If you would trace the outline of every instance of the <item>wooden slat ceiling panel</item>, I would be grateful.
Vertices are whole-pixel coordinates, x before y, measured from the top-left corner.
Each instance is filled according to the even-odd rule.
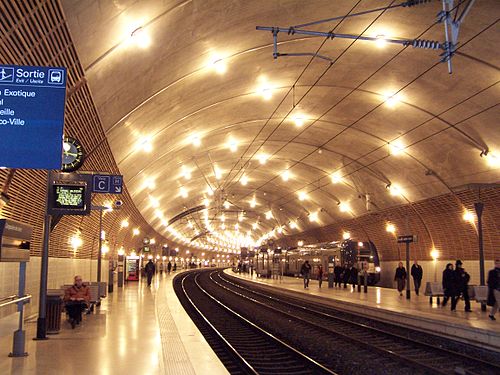
[[[0,0],[0,31],[1,35],[0,52],[0,64],[36,65],[47,66],[65,66],[68,70],[68,92],[73,93],[67,98],[65,118],[65,134],[73,136],[81,140],[86,150],[95,150],[85,161],[82,171],[98,171],[116,174],[120,173],[104,135],[98,114],[92,99],[90,91],[85,81],[83,69],[77,58],[77,54],[70,37],[59,2],[54,0],[42,1],[20,1]],[[42,243],[42,230],[45,201],[46,172],[31,170],[17,170],[8,190],[11,201],[0,213],[0,217],[21,221],[34,226],[32,255],[40,255]],[[51,240],[50,255],[56,257],[96,258],[98,250],[99,222],[99,213],[95,211],[89,216],[66,216],[61,220],[52,233]],[[145,236],[153,237],[157,234],[138,212],[125,186],[124,193],[118,198],[123,201],[123,208],[103,215],[103,229],[106,233],[106,239],[112,252],[123,246],[128,249],[140,246],[141,239]],[[75,251],[70,244],[70,239],[80,227],[83,246]],[[93,205],[100,205],[119,197],[101,194],[93,196]],[[0,169],[0,188],[4,187],[10,170]],[[127,229],[121,229],[121,221],[128,219],[131,226]],[[132,236],[132,228],[139,228],[142,233],[138,236]],[[157,238],[159,245],[165,239]]]

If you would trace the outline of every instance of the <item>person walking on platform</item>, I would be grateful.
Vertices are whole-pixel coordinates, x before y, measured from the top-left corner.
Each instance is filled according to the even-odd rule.
[[[174,273],[177,269],[177,265],[174,261],[173,269],[172,269]]]
[[[347,288],[347,283],[349,282],[350,278],[350,269],[346,262],[343,268],[342,279],[344,284],[344,288]]]
[[[319,265],[317,273],[317,275],[319,283],[319,287],[321,288],[323,280],[323,273],[324,273],[322,265]]]
[[[308,288],[311,271],[311,265],[310,265],[308,260],[307,259],[303,265],[302,264],[301,270],[300,272],[303,277],[304,284],[304,288]]]
[[[349,273],[350,285],[351,283],[353,288],[355,291],[357,283],[358,271],[355,265],[353,263],[350,268]]]
[[[334,268],[334,273],[335,287],[339,286],[340,288],[341,286],[342,278],[341,274],[342,276],[343,269],[339,262],[337,263]]]
[[[489,317],[492,320],[496,320],[495,315],[498,311],[500,306],[500,259],[495,259],[495,268],[489,271],[487,285],[488,283],[488,299],[487,304],[492,307]]]
[[[172,267],[172,265],[170,261],[169,261],[167,265],[167,273],[170,274]]]
[[[151,285],[152,279],[156,269],[154,264],[151,259],[150,259],[146,265],[145,267],[145,271],[147,276],[147,283],[148,287]]]
[[[463,269],[461,260],[457,260],[453,277],[454,289],[455,293],[452,299],[451,311],[456,311],[456,306],[459,299],[462,294],[465,304],[465,312],[471,312],[470,304],[470,300],[468,292],[468,284],[470,277],[468,273]]]
[[[415,260],[414,263],[411,268],[411,275],[413,279],[414,282],[415,292],[418,297],[419,294],[419,290],[420,288],[423,275],[423,270],[421,266],[419,265],[417,260]]]
[[[397,282],[397,289],[401,296],[404,294],[402,293],[405,288],[406,281],[407,277],[407,273],[405,267],[404,267],[402,262],[399,262],[399,266],[396,269],[394,280]]]
[[[448,301],[448,299],[452,298],[452,300],[455,293],[454,288],[453,278],[454,276],[453,264],[449,262],[446,266],[445,270],[443,272],[442,281],[442,285],[444,292],[444,296],[442,304],[442,307],[445,307]]]

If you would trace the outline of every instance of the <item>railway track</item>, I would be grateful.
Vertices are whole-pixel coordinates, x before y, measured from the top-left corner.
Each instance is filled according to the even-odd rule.
[[[434,345],[430,342],[417,341],[405,336],[405,333],[388,332],[372,326],[344,318],[342,312],[306,301],[270,293],[260,291],[252,284],[252,289],[238,284],[221,273],[217,272],[210,275],[211,280],[227,292],[231,292],[234,296],[251,301],[261,307],[288,320],[290,324],[302,327],[309,332],[316,332],[322,343],[326,344],[328,340],[336,340],[340,339],[344,342],[350,342],[357,346],[373,353],[377,353],[388,361],[401,364],[406,367],[410,366],[425,373],[448,374],[500,374],[500,354],[497,362],[487,361]],[[389,362],[385,362],[384,367],[390,367]],[[404,369],[400,368],[402,374]],[[402,332],[403,328],[398,327]]]
[[[199,272],[189,272],[178,276],[174,280],[174,288],[181,302],[211,346],[231,374],[336,374],[302,352],[287,344],[256,324],[241,315],[216,298],[201,285]]]

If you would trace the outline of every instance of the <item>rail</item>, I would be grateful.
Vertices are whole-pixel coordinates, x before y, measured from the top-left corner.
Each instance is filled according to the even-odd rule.
[[[11,301],[0,303],[0,308],[6,307],[6,306],[19,303],[19,302],[23,302],[31,299],[32,297],[31,295],[27,295],[20,297],[16,296],[18,295],[15,295],[11,296],[0,299],[0,301],[4,301],[10,299],[11,299]]]

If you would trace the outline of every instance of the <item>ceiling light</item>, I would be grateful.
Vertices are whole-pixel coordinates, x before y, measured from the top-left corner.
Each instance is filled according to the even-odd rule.
[[[221,229],[224,230],[226,229],[225,223],[222,223],[220,226]]]
[[[433,248],[430,253],[431,258],[435,261],[438,259],[440,254],[438,250],[434,248]]]
[[[332,174],[331,173],[330,178],[333,184],[336,184],[342,182],[342,178],[343,179],[339,172],[336,172]]]
[[[133,230],[133,234],[134,236],[139,235],[140,231],[138,228],[134,228]]]
[[[191,171],[187,168],[184,166],[183,165],[181,169],[182,171],[181,173],[183,177],[187,180],[189,180],[191,177]]]
[[[301,191],[301,192],[298,193],[298,198],[300,201],[304,201],[307,197],[307,196],[306,192]]]
[[[283,172],[282,171],[281,177],[283,181],[288,181],[290,177],[290,173],[288,169]]]
[[[273,216],[272,211],[270,210],[265,213],[266,219],[268,219],[268,220],[272,218]]]
[[[150,136],[144,136],[140,138],[139,137],[136,148],[143,151],[148,153],[152,151],[153,147],[152,142],[152,140]]]
[[[262,153],[258,155],[257,156],[258,161],[259,159],[259,163],[263,165],[266,164],[267,161],[269,157],[269,155]]]
[[[250,201],[250,206],[251,208],[255,208],[255,207],[257,204],[255,197]]]
[[[309,221],[312,222],[317,222],[319,220],[318,213],[319,212],[314,212],[309,214]]]
[[[376,36],[377,39],[375,43],[378,48],[384,48],[386,45],[387,44],[385,35],[381,34]]]
[[[209,207],[210,203],[209,199],[207,198],[206,198],[203,200],[203,204],[206,206],[204,207]]]
[[[162,214],[161,210],[157,209],[155,210],[155,214],[158,219],[162,219],[163,217],[163,212]]]
[[[468,211],[465,211],[463,215],[463,220],[468,222],[473,223],[475,222],[475,216],[472,212]]]
[[[152,177],[148,177],[147,179],[146,177],[143,183],[143,188],[146,188],[150,190],[154,189],[156,186],[155,181]]]
[[[213,190],[209,187],[206,188],[206,192],[209,196],[213,196],[214,194]]]
[[[226,216],[225,218],[225,214],[222,214],[220,218],[221,222],[225,222]]]
[[[395,233],[396,229],[394,224],[390,223],[386,224],[386,231],[390,233]]]
[[[223,58],[221,56],[217,55],[213,55],[210,60],[209,67],[215,71],[217,73],[222,75],[223,74],[227,71],[227,65]]]
[[[239,225],[237,222],[234,226],[235,230],[238,231],[239,229]]]
[[[299,246],[300,247],[304,245],[304,241],[300,240],[297,242],[298,247]]]
[[[252,227],[254,230],[257,229],[258,225],[258,223],[256,222],[252,224]]]
[[[181,197],[186,198],[188,197],[188,190],[187,192],[186,188],[182,187],[180,189],[180,193]]]
[[[244,186],[246,186],[248,182],[248,177],[245,175],[243,175],[240,180],[240,183]]]
[[[343,235],[342,236],[344,240],[347,240],[351,238],[351,236],[349,232],[343,232]]]
[[[386,186],[390,193],[390,194],[394,196],[403,195],[403,191],[402,190],[398,185],[390,184]]]
[[[297,223],[295,221],[291,221],[290,224],[289,223],[291,229],[297,229],[298,227]]]
[[[351,210],[350,205],[346,202],[340,202],[339,205],[339,210],[342,212],[349,212]]]
[[[130,227],[129,226],[129,221],[125,219],[121,222],[121,227],[124,228]]]
[[[226,200],[227,201],[224,201],[223,205],[225,209],[229,209],[231,205],[230,202]]]
[[[214,170],[214,175],[217,180],[221,179],[222,178],[222,174],[221,170],[217,167],[215,165]]]
[[[385,99],[385,104],[390,108],[392,108],[396,106],[396,104],[397,104],[403,100],[403,95],[399,93],[386,92],[382,94]]]
[[[399,155],[403,153],[405,149],[405,145],[399,140],[394,140],[396,141],[390,142],[388,143],[389,149],[390,154],[395,156]]]
[[[230,139],[227,144],[227,146],[230,150],[232,152],[236,152],[238,147],[238,142],[234,139]]]
[[[149,196],[150,202],[152,207],[154,208],[158,208],[160,204],[158,200],[159,199],[154,198],[153,196]]]
[[[189,228],[193,228],[193,225],[191,221],[187,221],[189,222],[187,224]]]
[[[130,39],[133,44],[140,48],[144,49],[150,46],[151,44],[151,39],[150,37],[145,30],[144,27],[137,27],[137,28],[133,30],[130,34]]]
[[[494,153],[488,150],[487,150],[480,152],[480,156],[485,159],[488,165],[492,168],[499,168],[500,166],[500,157],[498,156]]]
[[[293,116],[292,115],[292,119],[296,127],[301,127],[304,125],[306,116],[303,114],[297,114]]]

